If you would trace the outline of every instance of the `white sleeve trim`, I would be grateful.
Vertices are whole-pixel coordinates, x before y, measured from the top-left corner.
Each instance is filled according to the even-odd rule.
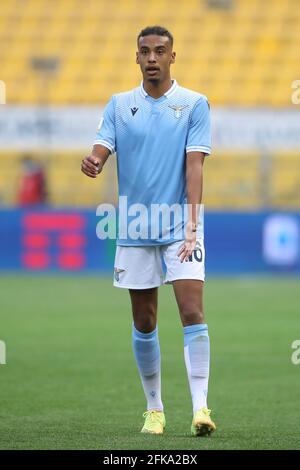
[[[202,146],[189,146],[187,147],[186,148],[186,153],[192,152],[196,151],[201,152],[208,154],[212,153],[210,147]]]
[[[114,149],[107,141],[103,140],[96,140],[95,142],[94,140],[94,145],[97,144],[103,145],[104,147],[108,148],[108,151],[109,149],[111,153],[114,153],[115,151]]]

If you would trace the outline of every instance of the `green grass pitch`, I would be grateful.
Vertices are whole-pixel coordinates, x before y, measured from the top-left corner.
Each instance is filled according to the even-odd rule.
[[[207,278],[205,290],[205,308],[211,342],[211,374],[209,390],[209,406],[213,411],[212,415],[217,424],[217,432],[210,438],[190,438],[191,404],[184,363],[182,331],[171,285],[161,288],[159,299],[159,327],[162,358],[162,381],[167,427],[164,436],[153,436],[140,434],[145,403],[131,348],[131,314],[127,290],[113,288],[109,279],[77,276],[0,276],[0,339],[6,342],[7,364],[0,367],[0,449],[177,449],[295,449],[300,447],[300,365],[293,365],[291,361],[293,340],[300,339],[299,280],[291,278]]]

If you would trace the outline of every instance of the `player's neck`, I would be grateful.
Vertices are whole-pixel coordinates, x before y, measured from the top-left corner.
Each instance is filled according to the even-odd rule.
[[[167,79],[162,82],[155,82],[144,80],[143,82],[143,86],[146,93],[150,96],[155,99],[157,99],[164,95],[172,86],[172,81],[170,77],[167,78]]]

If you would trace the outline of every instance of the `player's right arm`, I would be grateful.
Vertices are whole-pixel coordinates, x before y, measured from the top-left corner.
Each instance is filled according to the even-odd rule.
[[[113,154],[116,150],[115,114],[115,110],[114,97],[112,97],[105,108],[97,130],[96,138],[94,142],[92,153],[82,160],[81,171],[86,175],[94,179],[101,172],[104,165],[110,154]]]
[[[110,154],[110,150],[102,145],[98,144],[94,144],[93,149],[91,154],[87,156],[82,160],[81,171],[86,175],[92,178],[96,178],[99,173],[101,172],[104,165]]]

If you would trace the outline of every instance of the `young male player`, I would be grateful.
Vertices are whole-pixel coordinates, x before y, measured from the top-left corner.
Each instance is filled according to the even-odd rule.
[[[134,210],[142,205],[149,210],[155,205],[166,208],[188,205],[188,210],[180,218],[173,216],[167,225],[162,227],[149,217],[139,218],[141,238],[133,237],[128,231],[120,237],[120,231],[124,232],[124,227],[119,227],[115,261],[115,286],[129,289],[133,315],[133,349],[147,402],[147,410],[144,414],[145,422],[141,432],[147,433],[162,434],[166,424],[161,396],[160,352],[157,325],[157,303],[158,287],[165,282],[172,283],[183,327],[185,360],[193,405],[192,436],[210,435],[216,428],[207,405],[210,354],[208,328],[204,318],[202,298],[204,279],[204,252],[202,214],[199,210],[202,194],[202,180],[204,159],[211,149],[209,106],[206,97],[198,93],[181,87],[171,78],[170,67],[175,61],[172,35],[167,29],[157,26],[144,28],[138,36],[138,49],[135,60],[140,66],[143,78],[141,86],[130,91],[114,95],[105,108],[103,117],[100,122],[92,153],[82,161],[82,172],[93,179],[100,173],[109,155],[117,152],[119,196],[127,196],[127,214],[119,214],[126,217],[126,229]],[[166,267],[165,279],[162,266],[162,257]],[[119,205],[119,211],[125,210]]]

